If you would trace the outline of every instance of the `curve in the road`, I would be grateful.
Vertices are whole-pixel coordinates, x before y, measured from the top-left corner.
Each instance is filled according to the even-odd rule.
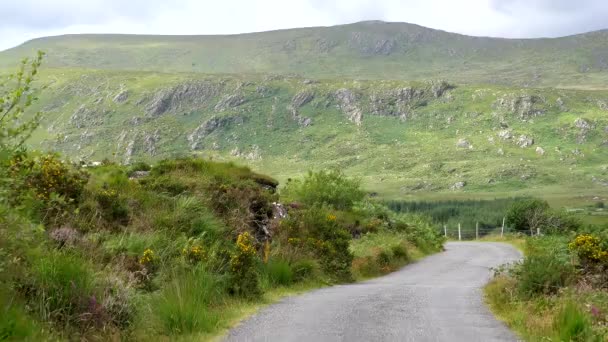
[[[507,244],[486,242],[451,242],[446,244],[446,251],[426,258],[389,275],[361,283],[329,287],[286,299],[264,309],[229,332],[226,341],[311,341],[316,342],[331,341],[515,341],[516,337],[508,328],[494,318],[484,304],[481,289],[491,276],[490,268],[519,259],[521,255],[516,249]]]

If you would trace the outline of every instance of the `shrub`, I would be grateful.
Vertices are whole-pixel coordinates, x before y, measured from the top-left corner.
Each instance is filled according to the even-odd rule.
[[[149,171],[152,169],[151,165],[148,164],[142,161],[140,161],[133,164],[132,164],[127,173],[129,177],[130,176],[135,172],[140,171]]]
[[[230,261],[231,271],[231,289],[234,294],[244,297],[253,298],[261,295],[261,289],[259,280],[259,276],[256,269],[256,260],[257,256],[252,236],[247,232],[239,234],[236,244],[236,251],[233,255]]]
[[[507,221],[516,231],[530,231],[535,232],[537,228],[541,228],[545,224],[549,207],[548,203],[545,201],[537,199],[522,199],[512,204],[506,215]]]
[[[575,275],[575,270],[570,261],[570,257],[562,241],[558,239],[543,238],[542,240],[530,240],[527,245],[528,253],[522,262],[512,271],[518,280],[518,291],[523,297],[528,298],[537,294],[550,294],[555,293],[561,288],[569,284],[573,279]]]
[[[577,236],[568,246],[570,250],[571,250],[577,254],[582,265],[586,267],[599,264],[604,264],[608,266],[608,250],[604,249],[601,239],[595,235],[587,234],[583,234]]]
[[[289,263],[283,260],[279,259],[270,259],[265,266],[265,272],[268,277],[271,284],[275,286],[287,286],[293,283],[294,277],[294,273]]]
[[[392,260],[392,255],[387,251],[384,250],[380,251],[377,257],[378,263],[381,267],[384,267],[389,266]]]
[[[574,302],[568,301],[554,319],[554,328],[557,332],[560,341],[571,341],[575,342],[580,341],[592,341],[592,332],[590,320],[584,312],[582,312]]]
[[[183,274],[176,274],[171,282],[163,288],[158,298],[153,301],[152,305],[154,309],[152,312],[164,334],[182,334],[198,332],[210,332],[215,330],[222,318],[221,311],[216,308],[223,302],[226,292],[226,283],[224,278],[209,272],[200,266]]]
[[[129,219],[129,210],[125,198],[121,196],[113,189],[101,189],[100,191],[95,193],[95,198],[99,205],[103,218],[109,222],[117,222],[121,224],[127,224]]]
[[[361,201],[365,196],[365,192],[361,190],[359,180],[347,178],[341,171],[332,170],[332,171],[309,172],[301,181],[298,180],[289,182],[284,191],[289,196],[294,200],[310,206],[328,206],[337,210],[350,210],[356,202]]]
[[[325,274],[339,281],[349,281],[353,278],[350,272],[353,257],[349,249],[350,237],[349,232],[338,224],[336,216],[323,207],[315,207],[311,208],[292,212],[289,217],[281,222],[281,239],[293,248],[301,250],[309,256],[319,260],[321,267]]]
[[[406,248],[401,244],[398,244],[391,247],[391,251],[394,257],[398,259],[407,260],[409,260],[409,254]]]
[[[291,264],[291,268],[293,271],[293,279],[295,282],[299,282],[303,281],[307,279],[311,279],[315,277],[318,270],[318,266],[317,262],[311,259],[303,259],[295,261]]]

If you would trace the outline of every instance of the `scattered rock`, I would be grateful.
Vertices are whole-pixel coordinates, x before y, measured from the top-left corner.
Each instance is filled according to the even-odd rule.
[[[496,100],[493,106],[496,108],[504,110],[518,115],[521,120],[526,120],[532,117],[544,114],[545,110],[539,106],[544,103],[544,100],[540,97],[536,95],[517,95],[509,94],[511,95],[506,95]]]
[[[466,186],[466,182],[464,181],[454,183],[451,187],[450,185],[450,190],[458,190],[462,189]]]
[[[462,148],[468,148],[468,149],[472,148],[472,146],[469,141],[463,138],[461,138],[457,141],[456,145],[457,147]]]
[[[590,122],[583,118],[577,118],[574,123],[575,127],[576,127],[582,130],[589,130],[593,128],[592,124]]]
[[[501,130],[498,134],[498,137],[502,140],[509,140],[513,138],[513,134],[512,130],[508,129],[503,129],[505,130]]]
[[[517,140],[517,145],[522,148],[526,148],[531,146],[534,144],[534,140],[533,138],[526,135],[521,135]]]
[[[503,149],[501,148],[500,147],[497,151],[497,154],[502,156],[503,155],[505,154]]]
[[[535,152],[536,150],[536,153],[540,155],[544,155],[545,154],[545,150],[542,147],[538,146],[537,145]]]
[[[131,180],[140,179],[146,177],[150,174],[150,171],[136,171],[132,172],[129,178]]]
[[[600,109],[603,110],[608,110],[608,102],[607,102],[603,100],[598,100],[597,104]]]
[[[556,100],[556,104],[559,110],[563,112],[568,111],[568,109],[565,105],[564,102],[561,97]]]

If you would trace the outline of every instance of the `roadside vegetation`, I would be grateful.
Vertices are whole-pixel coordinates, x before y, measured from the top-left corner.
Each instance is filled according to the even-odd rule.
[[[41,54],[36,60],[24,62],[22,70],[0,88],[0,324],[0,340],[159,340],[204,339],[217,335],[257,307],[283,294],[329,284],[343,283],[387,273],[423,255],[441,250],[443,239],[426,218],[410,214],[396,214],[361,190],[360,182],[337,171],[312,172],[302,178],[289,181],[279,194],[277,180],[237,165],[195,158],[168,159],[152,165],[141,162],[126,166],[106,160],[99,165],[74,163],[59,155],[27,150],[23,144],[41,120],[27,111],[39,91],[32,86],[42,59]]]
[[[525,238],[523,246],[524,257],[522,261],[511,265],[505,265],[496,269],[494,278],[485,289],[486,298],[494,313],[527,340],[534,341],[606,341],[608,337],[608,226],[591,226],[582,224],[570,216],[550,210],[544,201],[531,199],[515,203],[508,212],[509,222],[518,230],[524,232],[540,228],[542,235]]]

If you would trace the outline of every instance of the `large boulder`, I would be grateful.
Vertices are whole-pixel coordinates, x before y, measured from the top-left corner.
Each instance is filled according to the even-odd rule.
[[[472,146],[470,142],[467,139],[461,138],[457,141],[456,145],[457,147],[462,148],[472,148]]]

